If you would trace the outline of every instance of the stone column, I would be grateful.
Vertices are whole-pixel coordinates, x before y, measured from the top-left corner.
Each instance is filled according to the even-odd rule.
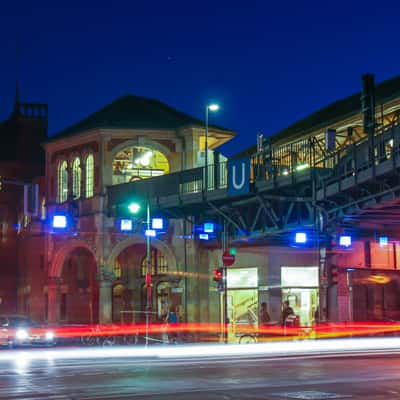
[[[67,160],[67,181],[68,189],[67,200],[69,201],[73,199],[73,169],[71,165],[69,160]]]
[[[80,160],[81,178],[80,186],[81,192],[81,198],[86,198],[86,159],[82,159]]]
[[[114,275],[112,271],[108,268],[104,266],[101,266],[99,272],[98,278],[99,284],[99,323],[108,323],[112,322],[112,284],[114,279]]]
[[[48,280],[48,286],[47,284],[48,289],[47,293],[48,299],[48,304],[47,319],[49,323],[54,324],[59,323],[60,317],[60,279],[57,277],[49,277]]]
[[[109,280],[100,280],[99,283],[99,323],[110,323],[112,320],[112,282]]]

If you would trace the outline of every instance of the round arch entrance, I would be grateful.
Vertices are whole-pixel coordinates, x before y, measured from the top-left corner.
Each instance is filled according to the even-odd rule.
[[[146,268],[146,245],[142,237],[138,236],[130,239],[118,246],[118,249],[114,249],[110,263],[113,267],[116,280],[113,285],[112,318],[114,322],[139,322],[145,320],[145,313],[147,300],[145,280]],[[177,278],[175,257],[165,243],[153,239],[151,249],[152,291],[152,319],[155,320],[161,318],[161,316],[168,308],[172,300],[175,305],[179,307],[181,303],[179,296],[173,295],[173,290],[179,282]]]
[[[58,295],[56,299],[56,304],[47,304],[48,309],[52,307],[56,309],[54,313],[57,317],[57,320],[64,323],[74,323],[78,324],[97,323],[99,315],[99,288],[97,280],[97,273],[96,262],[93,254],[89,249],[84,246],[76,245],[60,250],[53,263],[50,273],[52,278],[57,280],[57,287]]]

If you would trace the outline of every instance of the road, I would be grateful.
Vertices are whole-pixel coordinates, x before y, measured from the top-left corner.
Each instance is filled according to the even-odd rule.
[[[107,349],[108,354],[85,354],[79,349],[64,349],[50,351],[39,349],[26,350],[0,350],[0,398],[10,400],[18,399],[31,400],[67,399],[84,400],[139,399],[214,400],[297,399],[347,398],[356,399],[400,399],[400,350],[379,350],[359,353],[345,352],[306,355],[302,354],[257,354],[250,351],[248,355],[210,355],[206,357],[183,356],[175,357],[149,355],[113,357],[114,349]],[[64,352],[62,357],[56,357],[59,351]]]

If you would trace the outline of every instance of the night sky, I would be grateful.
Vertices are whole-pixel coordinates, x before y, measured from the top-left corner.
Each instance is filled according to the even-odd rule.
[[[203,118],[205,104],[213,100],[220,102],[221,110],[210,117],[210,122],[238,131],[238,137],[222,149],[227,156],[255,143],[257,133],[272,134],[325,105],[360,90],[362,73],[375,73],[378,82],[400,74],[400,2],[390,1],[372,3],[357,1],[245,1],[157,1],[39,1],[2,1],[0,16],[0,120],[5,119],[11,111],[17,74],[21,84],[21,100],[47,102],[49,106],[49,133],[54,134],[126,93],[155,98],[199,118]],[[20,50],[19,74],[16,53],[17,46]]]

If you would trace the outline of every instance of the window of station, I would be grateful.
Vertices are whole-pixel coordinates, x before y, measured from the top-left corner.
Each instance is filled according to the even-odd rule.
[[[88,198],[93,197],[94,193],[94,158],[92,154],[89,154],[86,160],[86,198]]]
[[[152,275],[163,274],[168,272],[168,267],[167,260],[163,253],[162,253],[158,250],[156,248],[152,248],[151,251],[151,273]],[[146,256],[142,259],[141,268],[141,272],[142,276],[146,276],[147,264]]]
[[[117,184],[130,182],[145,179],[162,175],[169,172],[169,164],[165,155],[159,151],[145,147],[137,146],[131,146],[133,147],[128,147],[117,153],[113,161],[113,185]]]
[[[66,201],[67,200],[68,192],[68,174],[67,163],[64,159],[59,165],[58,170],[58,186],[57,197],[58,203],[62,203]]]
[[[81,173],[80,160],[78,157],[74,159],[73,166],[73,198],[75,199],[80,198],[81,194]]]

